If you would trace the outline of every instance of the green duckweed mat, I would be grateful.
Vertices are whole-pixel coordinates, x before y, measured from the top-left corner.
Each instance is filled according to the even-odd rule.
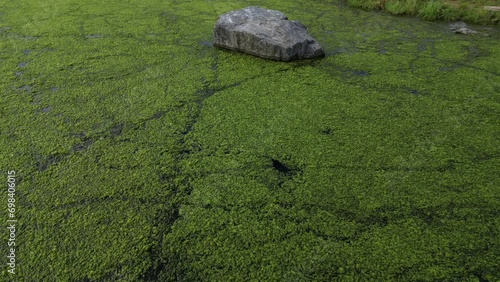
[[[500,177],[500,35],[498,27],[477,27],[491,37],[453,35],[447,25],[350,8],[343,1],[240,1],[28,0],[24,1],[0,1],[0,168],[3,178],[0,217],[3,223],[0,252],[3,259],[0,281],[478,281],[499,281]],[[326,58],[287,63],[266,60],[212,47],[213,28],[219,14],[252,5],[279,10],[304,24],[325,49]],[[7,220],[15,218],[15,232],[11,234]],[[15,199],[15,213],[8,211],[9,199]],[[7,264],[14,248],[15,270]],[[15,182],[15,193],[8,195],[8,183]]]

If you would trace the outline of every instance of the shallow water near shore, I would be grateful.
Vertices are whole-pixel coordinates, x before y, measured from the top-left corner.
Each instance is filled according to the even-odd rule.
[[[1,173],[16,170],[17,237],[15,277],[2,268],[0,280],[65,281],[428,281],[444,280],[497,281],[500,277],[495,261],[500,255],[498,232],[500,145],[500,33],[498,27],[467,26],[491,36],[454,35],[449,24],[350,8],[341,1],[148,1],[44,1],[34,0],[1,4],[0,21],[0,118]],[[272,61],[213,47],[213,28],[219,14],[253,5],[283,11],[289,19],[301,21],[325,50],[325,58],[291,62]],[[0,251],[9,254],[8,237],[4,234]],[[6,209],[1,209],[0,218],[7,219]]]

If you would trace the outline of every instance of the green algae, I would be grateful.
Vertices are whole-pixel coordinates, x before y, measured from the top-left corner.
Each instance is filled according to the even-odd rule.
[[[146,4],[135,1],[53,1],[49,3],[34,0],[4,4],[0,17],[1,112],[0,137],[2,171],[16,170],[19,176],[17,192],[19,226],[16,277],[2,269],[2,280],[71,281],[348,281],[355,280],[410,281],[460,280],[494,281],[500,278],[495,261],[499,255],[498,236],[499,101],[500,79],[498,31],[491,29],[492,38],[451,35],[445,25],[352,9],[334,1],[292,2],[266,1],[155,1]],[[213,26],[219,14],[250,5],[277,9],[306,24],[311,34],[325,47],[325,59],[287,63],[270,61],[211,47]],[[6,234],[1,249],[7,254]]]

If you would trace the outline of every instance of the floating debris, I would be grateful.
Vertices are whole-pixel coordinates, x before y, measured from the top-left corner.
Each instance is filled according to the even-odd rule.
[[[500,6],[484,6],[484,10],[495,11],[500,11]]]
[[[457,22],[449,25],[450,30],[457,34],[469,35],[473,35],[490,36],[489,34],[481,32],[468,28],[466,24],[463,22]]]

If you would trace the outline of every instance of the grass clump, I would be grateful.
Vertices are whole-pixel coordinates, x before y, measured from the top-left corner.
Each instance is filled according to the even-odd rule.
[[[406,0],[402,1],[398,0],[389,0],[385,2],[385,9],[391,13],[391,14],[398,15],[415,15],[418,11],[418,0]]]
[[[422,18],[426,20],[441,20],[450,21],[457,20],[458,16],[457,11],[453,11],[451,7],[442,3],[439,1],[429,1],[423,5],[421,9],[419,9],[418,14]]]
[[[381,9],[385,6],[383,6],[383,2],[379,0],[348,0],[348,3],[353,6],[362,8],[367,9]]]
[[[394,15],[417,15],[426,20],[437,20],[448,21],[463,20],[470,23],[488,25],[497,25],[500,21],[500,12],[485,10],[483,6],[500,6],[500,1],[494,0],[472,1],[461,0],[457,1],[437,0],[374,0],[368,1],[352,0],[348,0],[348,3],[353,6],[369,9],[376,9],[385,10]]]

